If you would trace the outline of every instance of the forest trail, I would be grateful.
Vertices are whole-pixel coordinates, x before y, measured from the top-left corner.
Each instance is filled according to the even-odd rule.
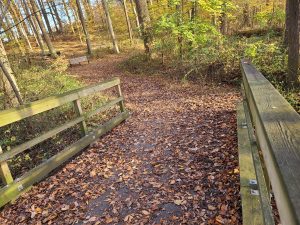
[[[239,180],[236,123],[236,103],[239,99],[238,91],[231,86],[199,83],[187,84],[159,76],[150,76],[134,75],[124,71],[117,65],[126,59],[125,55],[112,55],[93,61],[89,64],[70,68],[70,73],[79,77],[87,83],[95,83],[116,76],[120,77],[127,108],[131,113],[131,118],[101,138],[94,144],[67,164],[56,173],[35,186],[16,201],[14,205],[7,205],[1,213],[0,224],[39,224],[44,223],[52,224],[207,224],[239,224],[241,219],[239,189]]]

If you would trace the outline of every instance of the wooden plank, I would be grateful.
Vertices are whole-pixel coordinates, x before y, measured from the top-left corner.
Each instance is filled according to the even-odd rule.
[[[260,200],[259,196],[255,195],[251,195],[251,187],[249,183],[251,179],[256,179],[255,170],[254,168],[250,142],[247,127],[247,123],[244,112],[243,107],[243,103],[239,103],[237,107],[237,120],[238,142],[239,156],[240,178],[240,184],[241,182],[240,191],[242,203],[242,212],[243,224],[248,225],[258,225],[263,224],[263,216],[261,208]]]
[[[15,180],[13,183],[5,187],[0,190],[0,207],[1,207],[16,197],[23,193],[25,189],[36,183],[40,181],[50,173],[54,169],[75,155],[79,152],[97,139],[101,136],[109,131],[129,117],[129,113],[127,111],[122,113],[100,126],[95,130],[71,145],[65,149],[38,166],[31,170],[20,178]]]
[[[260,72],[259,72],[248,62],[244,60],[241,63],[243,75],[243,81],[249,107],[250,107],[251,115],[259,145],[262,151],[265,162],[274,193],[282,224],[286,225],[300,224],[300,135],[300,116]]]
[[[110,101],[104,105],[103,105],[97,109],[94,110],[85,114],[85,118],[88,118],[93,116],[97,114],[105,111],[115,105],[121,101],[125,100],[124,99],[123,97],[120,97]]]
[[[13,148],[9,151],[7,151],[4,153],[0,153],[0,163],[4,162],[18,154],[40,143],[57,134],[71,127],[97,113],[103,112],[111,107],[116,104],[124,98],[117,98],[113,100],[112,100],[93,111],[85,114],[66,123],[51,130],[31,140]]]
[[[85,118],[81,117],[70,121],[47,132],[35,138],[20,145],[13,148],[9,151],[3,152],[5,153],[0,154],[0,162],[3,162],[26,150],[40,143],[57,134],[75,125],[80,122]]]
[[[120,107],[120,111],[123,112],[125,111],[125,108],[124,101],[120,101],[119,105]],[[122,97],[122,93],[120,84],[117,85],[118,93],[118,97]]]
[[[6,161],[2,162],[0,162],[0,176],[2,180],[2,182],[6,185],[7,185],[13,182],[13,178],[8,165]],[[2,153],[2,149],[0,145],[0,154]]]
[[[80,99],[75,99],[77,100],[73,101],[74,105],[74,108],[76,113],[78,117],[81,117],[83,115],[83,111],[81,106]],[[85,121],[86,120],[82,120],[81,124],[80,122],[80,127],[82,136],[85,136],[88,132],[87,125]]]
[[[246,120],[248,129],[247,128],[250,142],[250,146],[253,159],[254,166],[260,195],[261,209],[263,213],[264,224],[267,225],[275,225],[275,221],[274,221],[271,203],[270,195],[268,187],[268,184],[265,178],[265,174],[263,169],[262,164],[259,153],[257,144],[255,138],[255,134],[253,128],[252,122],[250,116],[248,106],[246,101],[243,101],[243,106]]]
[[[53,96],[40,100],[18,107],[11,109],[0,111],[0,127],[7,125],[20,120],[46,111],[55,108],[64,104],[86,96],[112,87],[117,85],[121,82],[119,78],[113,78],[111,80],[92,85],[74,90],[58,95]]]

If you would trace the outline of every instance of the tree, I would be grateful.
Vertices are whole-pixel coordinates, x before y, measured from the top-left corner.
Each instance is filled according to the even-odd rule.
[[[104,9],[106,16],[108,26],[110,34],[112,41],[114,49],[114,51],[117,53],[119,53],[119,50],[117,42],[114,31],[110,15],[108,7],[106,0],[102,0],[103,9]]]
[[[287,39],[288,45],[288,75],[287,80],[288,84],[290,87],[297,86],[299,83],[298,77],[299,57],[299,28],[298,24],[299,20],[299,0],[288,0],[289,7],[288,8],[289,23],[287,24],[286,24],[288,31],[288,41]]]
[[[53,36],[53,34],[51,26],[48,18],[47,13],[46,11],[42,0],[38,0],[38,3],[41,9],[43,17],[46,23],[47,28],[50,35]]]
[[[75,34],[75,32],[71,19],[68,9],[67,5],[65,0],[62,0],[65,12],[66,12],[66,15],[68,19],[71,29],[73,34]]]
[[[7,108],[8,106],[12,107],[23,104],[23,101],[17,84],[12,70],[8,60],[4,46],[0,37],[0,79],[0,83],[3,89],[3,91],[5,95],[4,108]]]
[[[123,4],[125,16],[127,24],[128,32],[129,37],[132,44],[133,39],[132,30],[130,20],[128,14],[127,6],[126,1],[127,0],[123,0]]]
[[[38,25],[35,17],[34,16],[30,16],[30,10],[26,1],[27,0],[23,0],[22,2],[23,4],[23,8],[25,12],[25,14],[29,19],[30,24],[33,31],[37,40],[39,46],[41,50],[41,52],[44,56],[45,52],[44,47],[44,43],[39,31],[38,30]]]
[[[53,5],[52,6],[57,22],[58,20],[59,30],[61,32],[65,31],[64,30],[63,26],[62,21],[58,13],[58,11],[56,5],[54,1],[49,2]]]
[[[43,21],[41,17],[37,6],[35,0],[30,0],[31,5],[36,19],[43,35],[45,41],[49,51],[50,55],[54,58],[58,57],[57,56],[56,50],[54,48],[51,41],[49,36],[44,25]]]
[[[85,37],[86,41],[88,54],[91,54],[92,52],[92,48],[90,39],[89,35],[85,21],[82,10],[80,0],[76,0],[77,7],[78,11],[79,18],[81,22]]]
[[[151,22],[148,8],[147,4],[147,0],[135,0],[138,16],[141,29],[142,37],[143,38],[145,51],[147,55],[150,55],[150,49],[151,33],[150,28],[151,30]]]

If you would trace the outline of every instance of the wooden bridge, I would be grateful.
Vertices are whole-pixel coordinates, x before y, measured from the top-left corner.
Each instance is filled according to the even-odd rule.
[[[300,223],[300,117],[288,103],[261,73],[256,70],[250,63],[244,60],[241,64],[243,79],[242,85],[243,101],[237,107],[237,115],[240,175],[243,224],[274,224],[271,194],[275,199],[282,224],[291,225]],[[41,100],[16,108],[0,112],[0,127],[13,123],[50,110],[71,102],[77,114],[76,118],[16,147],[4,152],[0,148],[0,176],[5,186],[0,189],[0,207],[14,199],[47,176],[51,171],[66,161],[98,138],[129,117],[129,113],[124,106],[124,98],[121,93],[120,80],[116,78],[104,82]],[[77,124],[81,126],[82,138],[54,156],[15,180],[8,166],[7,161],[24,151]],[[104,90],[110,88],[116,88],[118,96],[97,109],[90,112],[83,112],[80,102],[81,98]],[[90,132],[86,129],[86,119],[104,111],[116,105],[119,106],[120,112],[117,116]]]

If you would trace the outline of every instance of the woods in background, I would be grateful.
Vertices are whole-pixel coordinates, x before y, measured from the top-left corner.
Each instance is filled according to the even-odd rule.
[[[39,49],[40,54],[55,58],[59,57],[55,44],[56,40],[65,37],[72,38],[86,44],[87,54],[92,55],[95,50],[94,44],[103,38],[103,34],[108,33],[114,53],[122,52],[121,44],[125,40],[131,45],[137,43],[139,39],[143,41],[145,52],[149,59],[158,57],[163,65],[169,60],[178,60],[181,65],[188,65],[191,71],[198,71],[204,64],[227,64],[219,61],[221,57],[223,61],[238,61],[241,54],[235,51],[232,43],[239,44],[239,42],[234,42],[232,38],[258,36],[270,31],[274,31],[282,37],[280,46],[273,46],[272,54],[278,52],[283,55],[288,51],[288,61],[281,64],[287,66],[284,82],[290,87],[298,86],[299,82],[298,72],[299,62],[299,0],[287,0],[287,2],[276,0],[257,0],[253,1],[243,0],[161,0],[154,1],[140,0],[40,0],[3,0],[0,4],[1,41],[5,44],[0,46],[1,73],[1,89],[7,98],[6,104],[13,106],[17,104],[22,104],[22,97],[18,90],[18,86],[6,55],[16,55],[23,60],[29,60],[31,55]],[[250,44],[243,48],[243,57],[255,58],[260,52],[261,43]],[[226,71],[226,66],[224,66],[224,74]]]

